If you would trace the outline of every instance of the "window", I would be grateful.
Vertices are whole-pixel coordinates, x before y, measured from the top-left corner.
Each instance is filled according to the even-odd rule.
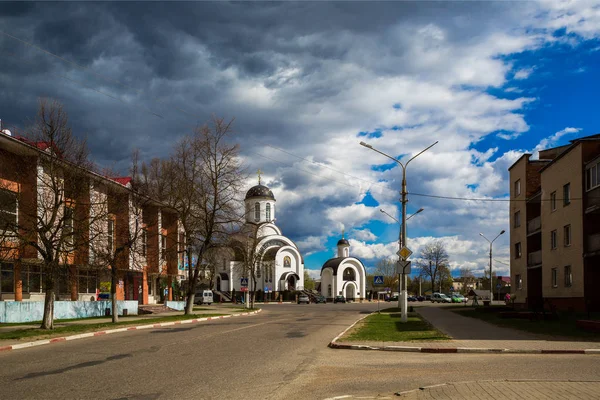
[[[266,205],[266,220],[268,223],[271,219],[271,205],[272,204],[268,203]]]
[[[564,246],[570,246],[571,244],[571,227],[570,225],[566,225],[565,227],[564,225]]]
[[[41,268],[37,266],[31,266],[21,265],[21,271],[22,289],[23,293],[38,293],[42,292],[42,279]]]
[[[78,272],[78,286],[79,284],[78,291],[80,293],[95,293],[98,286],[98,282],[97,271],[93,270],[87,270],[79,269]]]
[[[111,218],[109,218],[108,222],[107,235],[108,245],[107,249],[110,256],[113,252],[114,250],[115,234],[114,236],[115,224],[115,220]]]
[[[551,232],[551,249],[556,249],[557,247],[557,232],[558,231],[554,230],[552,231]]]
[[[515,276],[516,288],[519,290],[523,289],[522,288],[522,278],[520,274],[518,274]]]
[[[514,213],[514,228],[520,227],[521,223],[520,222],[520,211],[518,211]]]
[[[551,275],[552,283],[552,287],[555,288],[558,286],[558,269],[556,268],[552,268]]]
[[[17,194],[14,192],[8,190],[0,189],[0,230],[5,231],[14,231],[18,221],[17,214]]]
[[[552,192],[551,195],[551,210],[554,211],[556,210],[556,192]]]
[[[571,287],[572,285],[572,273],[571,266],[565,266],[564,269],[564,273],[565,287]]]
[[[167,246],[167,237],[165,234],[161,234],[163,235],[160,235],[160,243],[162,255],[163,259],[165,256],[165,254]]]
[[[0,293],[14,293],[14,265],[11,263],[0,263]]]
[[[570,183],[568,183],[563,186],[563,206],[566,206],[570,204]]]
[[[142,255],[143,257],[147,257],[147,231],[146,229],[142,229],[141,233],[142,249]]]
[[[64,240],[67,245],[73,245],[74,241],[73,232],[74,216],[74,212],[73,208],[69,207],[65,207],[64,212],[64,217],[63,234]]]
[[[600,169],[600,160],[586,170],[586,190],[591,190],[595,188],[596,187],[600,186],[600,178],[598,173]]]
[[[260,219],[260,203],[256,202],[258,203],[255,203],[255,221],[259,221]]]
[[[520,195],[521,193],[521,183],[519,178],[514,184],[514,195],[515,197]]]
[[[517,242],[519,243],[515,243],[515,258],[521,258],[522,255],[521,242]]]

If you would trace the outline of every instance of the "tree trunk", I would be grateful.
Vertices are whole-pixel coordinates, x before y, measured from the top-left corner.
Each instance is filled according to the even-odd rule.
[[[112,322],[117,324],[118,320],[117,286],[118,282],[117,271],[115,267],[111,267],[111,308]]]
[[[54,299],[55,293],[53,287],[46,288],[44,307],[44,313],[42,322],[41,329],[53,329],[54,327],[53,323],[54,311]]]
[[[189,315],[193,314],[194,301],[195,295],[195,289],[197,277],[196,270],[192,268],[192,256],[189,252],[187,253],[189,270],[188,279],[187,296],[185,309],[184,314]]]

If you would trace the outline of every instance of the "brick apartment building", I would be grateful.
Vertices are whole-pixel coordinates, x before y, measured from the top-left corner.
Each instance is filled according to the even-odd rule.
[[[600,286],[600,134],[574,139],[567,145],[540,151],[538,160],[530,160],[531,154],[525,154],[510,167],[510,227],[512,295],[517,306],[533,308],[551,304],[561,310],[600,310],[600,296],[594,293]]]
[[[122,246],[131,236],[133,225],[137,226],[136,245],[140,255],[135,257],[130,250],[124,251],[114,262],[119,271],[118,300],[137,300],[142,304],[154,304],[165,294],[161,287],[168,287],[167,300],[172,300],[173,294],[172,282],[178,277],[179,249],[178,240],[183,234],[176,211],[155,200],[144,198],[144,202],[133,202],[134,194],[131,188],[131,178],[110,178],[85,170],[83,174],[84,190],[79,193],[80,198],[66,199],[62,212],[70,212],[79,217],[72,221],[92,221],[99,207],[106,210],[106,216],[84,226],[74,227],[72,222],[68,229],[79,229],[88,240],[73,248],[60,262],[67,265],[62,269],[69,272],[60,276],[57,290],[58,298],[62,300],[95,301],[102,282],[110,282],[110,265],[100,266],[97,260],[95,249]],[[26,224],[31,223],[31,215],[39,212],[44,190],[41,176],[44,172],[39,162],[47,147],[41,142],[34,143],[21,138],[11,136],[9,132],[3,130],[0,134],[0,221],[13,221],[18,228],[27,229]],[[0,249],[0,300],[29,301],[44,301],[44,270],[41,266],[40,256],[35,248],[27,245],[11,247],[10,241],[17,242],[0,229],[0,239],[4,238],[3,245]],[[92,238],[92,227],[99,233]],[[65,183],[64,192],[68,195],[69,189]]]

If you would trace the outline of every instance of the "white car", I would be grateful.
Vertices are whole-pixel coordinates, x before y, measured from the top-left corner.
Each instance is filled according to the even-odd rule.
[[[431,297],[431,302],[434,303],[436,302],[441,303],[451,303],[452,301],[449,297],[442,293],[433,293],[433,295]]]
[[[213,302],[213,292],[210,290],[198,290],[195,294],[194,299],[194,303],[198,305],[206,304],[211,305]]]

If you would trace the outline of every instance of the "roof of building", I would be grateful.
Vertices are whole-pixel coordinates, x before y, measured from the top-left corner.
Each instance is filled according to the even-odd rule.
[[[565,148],[553,159],[546,165],[540,169],[540,173],[548,168],[570,152],[572,150],[578,146],[581,142],[588,141],[600,141],[600,134],[596,134],[588,136],[579,138],[571,140],[570,141],[571,144],[566,146],[560,146],[556,148],[558,149]],[[545,149],[548,150],[553,150],[551,149]]]
[[[337,242],[337,244],[338,246],[343,245],[349,246],[350,245],[347,239],[343,238],[341,239]]]
[[[338,257],[327,260],[322,267],[321,272],[325,269],[328,268],[332,268],[333,272],[333,275],[337,275],[337,271],[339,266],[347,257]]]
[[[260,197],[261,198],[269,198],[273,200],[275,200],[273,193],[268,187],[261,184],[259,184],[249,189],[245,197],[246,200],[252,198]]]
[[[127,186],[132,180],[132,178],[130,177],[111,177],[112,180],[123,185],[123,186]]]

